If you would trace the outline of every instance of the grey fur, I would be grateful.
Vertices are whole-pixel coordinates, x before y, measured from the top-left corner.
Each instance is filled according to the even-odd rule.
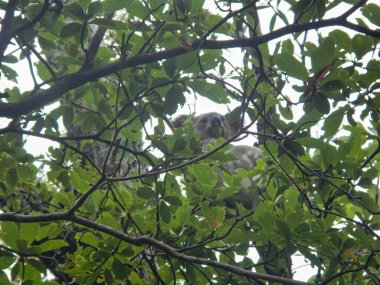
[[[195,130],[201,137],[201,146],[203,147],[208,144],[212,143],[216,140],[221,137],[228,139],[238,132],[241,125],[242,121],[232,122],[228,121],[227,115],[222,115],[215,112],[211,112],[192,117]],[[258,159],[263,157],[262,152],[259,148],[247,145],[238,145],[236,146],[231,146],[227,151],[235,156],[237,160],[224,164],[223,167],[228,171],[233,172],[239,168],[250,170],[254,168]],[[251,209],[255,200],[257,199],[258,191],[249,189],[252,184],[247,178],[246,180],[242,181],[242,189],[237,193],[230,197],[225,198],[225,201],[232,206],[237,202],[241,202],[246,209]],[[172,121],[174,127],[177,128],[183,125],[183,123],[191,116],[185,115],[180,115]]]
[[[202,147],[213,142],[217,139],[221,137],[228,139],[238,132],[241,125],[241,120],[233,122],[228,121],[227,115],[223,115],[216,112],[209,112],[198,116],[192,117],[195,130],[201,137],[201,143]],[[240,145],[236,146],[231,146],[228,151],[236,156],[237,160],[228,164],[227,169],[232,172],[238,168],[243,168],[248,170],[254,168],[258,159],[263,157],[260,149],[256,147],[247,145]],[[174,127],[177,128],[183,125],[183,123],[191,116],[187,115],[180,115],[172,121]]]

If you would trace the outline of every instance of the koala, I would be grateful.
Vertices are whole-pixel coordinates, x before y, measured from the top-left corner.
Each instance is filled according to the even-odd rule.
[[[226,116],[220,114],[215,112],[210,112],[197,116],[193,117],[195,131],[201,136],[201,140],[202,146],[212,142],[221,137],[228,139],[235,133],[237,132],[240,125],[239,122],[232,123],[228,122]],[[191,116],[187,115],[181,115],[174,119],[172,123],[175,128],[181,127],[186,120]]]
[[[234,122],[229,122],[226,115],[222,115],[215,112],[210,112],[193,117],[195,131],[201,136],[201,146],[203,147],[208,144],[212,143],[219,138],[229,139],[238,132],[241,124],[241,119]],[[260,149],[254,146],[242,145],[232,146],[228,151],[236,156],[237,160],[227,167],[228,171],[233,171],[238,168],[243,168],[249,170],[254,168],[258,159],[263,157]],[[180,115],[173,120],[172,123],[175,128],[181,127],[186,120],[191,116],[187,115]]]
[[[195,130],[201,137],[201,146],[204,147],[208,144],[212,143],[219,138],[229,139],[238,132],[242,122],[240,119],[234,122],[230,122],[228,119],[228,114],[224,115],[214,112],[211,112],[192,117]],[[250,170],[254,168],[258,159],[263,157],[262,152],[259,148],[253,146],[243,145],[236,146],[231,146],[227,151],[235,156],[237,160],[224,164],[222,167],[229,171],[232,172],[239,168]],[[249,209],[252,208],[253,201],[258,195],[257,191],[246,191],[243,189],[238,193],[225,199],[228,204],[232,205],[237,202],[241,202],[245,208]],[[188,115],[180,115],[173,120],[172,123],[175,128],[181,127],[186,120],[191,117]],[[242,188],[248,188],[250,185],[250,181],[243,181]]]

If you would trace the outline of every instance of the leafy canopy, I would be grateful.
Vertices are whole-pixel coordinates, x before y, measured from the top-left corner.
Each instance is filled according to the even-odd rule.
[[[293,274],[297,267],[290,257],[298,253],[315,270],[305,278],[311,283],[328,284],[380,284],[380,209],[379,205],[380,149],[380,66],[378,42],[380,37],[380,8],[375,1],[358,0],[212,1],[199,0],[89,1],[0,0],[1,15],[0,50],[1,77],[0,130],[0,284],[55,284],[54,279],[62,283],[89,284],[250,284],[268,281],[291,284],[301,284]],[[244,116],[246,126],[257,125],[257,132],[242,127],[241,133],[250,143],[257,139],[265,157],[259,160],[253,170],[225,171],[222,164],[232,160],[223,147],[228,143],[222,139],[203,149],[190,120],[182,128],[171,130],[170,119],[196,96],[207,98],[215,103],[215,111],[221,106],[237,107],[231,117]],[[245,180],[251,181],[246,193],[259,192],[251,207],[245,207],[242,196],[229,206],[225,199],[239,192]],[[33,136],[50,145],[41,155],[32,155],[28,142]]]

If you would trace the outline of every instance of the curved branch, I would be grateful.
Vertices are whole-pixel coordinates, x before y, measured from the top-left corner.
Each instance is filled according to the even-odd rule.
[[[311,285],[312,283],[303,282],[282,277],[254,272],[240,268],[240,267],[203,258],[200,258],[180,253],[177,249],[170,246],[148,235],[138,237],[134,237],[122,232],[116,230],[108,226],[99,224],[95,222],[85,218],[72,215],[68,212],[60,212],[58,213],[40,215],[28,215],[30,216],[10,213],[4,213],[0,214],[0,221],[8,221],[29,223],[68,220],[81,225],[101,232],[106,233],[123,241],[137,246],[146,245],[152,246],[179,260],[191,263],[210,266],[243,276],[251,280],[266,280],[272,282],[278,282],[282,284],[297,285]]]
[[[253,38],[228,40],[203,40],[203,38],[196,40],[188,45],[174,48],[162,51],[137,55],[129,58],[122,58],[114,62],[96,69],[78,71],[74,74],[68,75],[57,80],[53,86],[33,96],[27,97],[16,103],[4,103],[0,104],[0,117],[5,117],[14,118],[21,115],[25,115],[35,109],[40,108],[47,104],[52,102],[60,97],[67,92],[84,84],[92,80],[109,75],[117,71],[179,56],[198,49],[222,49],[248,47],[255,47],[291,33],[300,32],[332,26],[343,26],[380,39],[380,31],[371,30],[367,28],[347,22],[345,18],[339,17],[331,19],[315,22],[289,25],[267,34]]]

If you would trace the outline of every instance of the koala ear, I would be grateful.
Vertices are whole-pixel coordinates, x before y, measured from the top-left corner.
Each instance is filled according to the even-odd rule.
[[[231,112],[226,114],[225,117],[226,118],[231,130],[231,134],[233,135],[239,131],[243,123],[240,111],[236,109]]]
[[[190,117],[189,115],[181,115],[179,116],[178,116],[171,121],[173,126],[175,127],[173,128],[178,128],[182,126],[186,119]]]
[[[242,119],[240,116],[239,118],[232,122],[229,122],[232,134],[236,134],[240,129],[243,123]]]

